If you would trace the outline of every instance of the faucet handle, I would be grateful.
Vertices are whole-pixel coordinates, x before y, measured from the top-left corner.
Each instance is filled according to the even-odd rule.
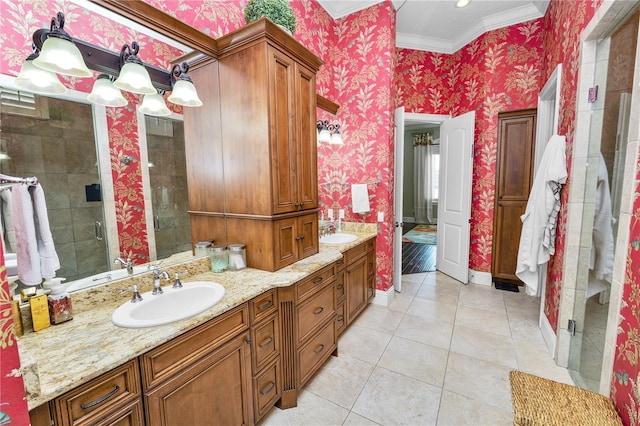
[[[182,272],[176,272],[175,275],[175,280],[173,285],[171,286],[174,288],[182,288],[183,286],[179,278],[180,275],[188,274],[188,270],[186,270]]]
[[[119,294],[122,294],[129,291],[132,291],[133,293],[131,300],[131,303],[137,303],[142,301],[143,299],[138,290],[138,286],[134,284],[132,287],[126,288],[120,291]]]

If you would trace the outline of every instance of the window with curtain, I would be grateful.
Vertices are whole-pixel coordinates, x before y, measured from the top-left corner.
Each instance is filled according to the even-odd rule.
[[[413,135],[414,157],[414,212],[416,223],[433,224],[437,223],[437,216],[434,211],[434,205],[437,204],[438,198],[439,158],[439,146],[433,138],[431,133],[422,133]]]

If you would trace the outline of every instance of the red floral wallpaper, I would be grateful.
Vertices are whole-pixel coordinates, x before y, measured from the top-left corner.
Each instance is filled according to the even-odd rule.
[[[16,339],[13,329],[13,323],[11,301],[4,258],[0,254],[0,424],[29,425],[29,420],[23,380],[20,370],[20,361]],[[0,239],[0,252],[2,252],[2,239]]]
[[[495,188],[495,164],[497,152],[497,120],[499,112],[536,107],[542,61],[542,18],[521,24],[487,32],[452,55],[398,48],[398,63],[396,73],[396,104],[405,106],[406,112],[419,113],[460,115],[472,110],[476,111],[470,254],[469,267],[477,271],[489,272],[491,267],[493,212]]]

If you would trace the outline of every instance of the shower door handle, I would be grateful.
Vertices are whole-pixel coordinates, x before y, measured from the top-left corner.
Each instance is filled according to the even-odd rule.
[[[157,231],[161,230],[160,229],[160,225],[159,216],[155,215],[153,217],[154,230]]]
[[[103,240],[102,224],[98,221],[95,221],[95,234],[96,240],[101,241]]]

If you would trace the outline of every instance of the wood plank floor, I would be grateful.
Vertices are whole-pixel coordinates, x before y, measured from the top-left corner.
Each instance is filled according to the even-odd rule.
[[[436,270],[436,245],[421,244],[413,243],[402,243],[402,274],[408,274],[426,272],[431,272]]]

